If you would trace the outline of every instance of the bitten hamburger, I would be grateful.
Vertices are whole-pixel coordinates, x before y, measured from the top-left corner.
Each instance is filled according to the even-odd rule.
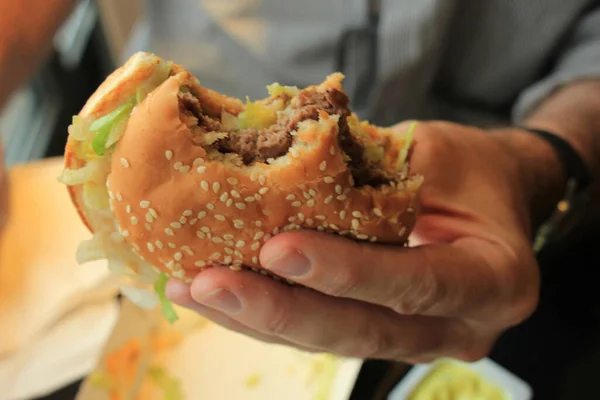
[[[137,53],[107,78],[88,101],[70,127],[65,156],[65,169],[60,179],[65,183],[83,221],[93,233],[93,239],[82,243],[78,251],[79,262],[106,258],[112,271],[130,276],[138,288],[173,277],[188,282],[203,269],[217,266],[262,271],[258,258],[261,247],[274,235],[290,230],[313,229],[367,242],[404,245],[415,223],[422,177],[410,173],[409,158],[413,145],[412,128],[406,131],[377,127],[359,119],[348,107],[348,96],[342,91],[342,74],[331,74],[322,84],[301,89],[277,84],[268,85],[268,98],[242,102],[207,89],[184,68],[148,53]],[[130,287],[125,293],[133,297],[146,295]]]

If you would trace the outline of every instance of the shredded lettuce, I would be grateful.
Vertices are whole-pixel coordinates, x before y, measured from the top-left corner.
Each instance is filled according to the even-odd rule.
[[[399,170],[403,166],[406,161],[414,137],[414,133],[417,123],[418,122],[413,122],[409,127],[408,131],[406,133],[404,138],[404,142],[398,159],[397,167]]]
[[[109,137],[114,127],[123,128],[124,124],[119,124],[122,120],[123,116],[128,117],[129,113],[133,106],[133,102],[129,102],[122,105],[110,113],[98,119],[91,124],[89,130],[97,133],[92,140],[92,147],[97,155],[104,155]]]
[[[283,86],[276,82],[272,84],[267,86],[267,90],[270,96],[274,97],[278,96],[282,94],[287,94],[291,97],[295,96],[298,92],[298,88],[294,86]]]
[[[272,125],[277,121],[277,115],[276,111],[258,103],[251,102],[249,98],[247,97],[245,110],[238,115],[239,125],[240,128],[251,128],[262,129],[267,128]]]
[[[159,298],[162,308],[163,313],[169,322],[172,323],[179,319],[175,311],[171,302],[167,299],[166,294],[166,285],[169,279],[165,273],[161,273],[154,285],[154,288]]]
[[[155,385],[159,387],[163,390],[164,394],[164,400],[179,400],[183,399],[183,396],[180,383],[177,379],[172,377],[168,375],[164,369],[156,366],[152,366],[148,371],[148,375]]]

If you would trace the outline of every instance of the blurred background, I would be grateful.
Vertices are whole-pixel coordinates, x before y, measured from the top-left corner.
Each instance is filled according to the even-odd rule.
[[[71,121],[72,116],[77,114],[84,103],[108,74],[121,62],[124,47],[134,26],[143,12],[143,0],[104,0],[100,1],[88,0],[80,0],[71,14],[54,37],[52,55],[32,79],[14,93],[4,108],[0,110],[0,133],[5,149],[5,161],[7,166],[47,157],[62,155],[67,137],[67,128]]]

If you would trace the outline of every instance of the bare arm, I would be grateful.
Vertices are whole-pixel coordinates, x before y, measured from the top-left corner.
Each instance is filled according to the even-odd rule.
[[[0,7],[0,110],[4,106],[7,99],[14,90],[28,80],[50,53],[54,34],[69,14],[76,2],[75,0],[37,0],[33,1],[11,0],[2,0]]]

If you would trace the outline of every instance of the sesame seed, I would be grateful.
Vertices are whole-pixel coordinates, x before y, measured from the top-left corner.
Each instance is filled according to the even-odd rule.
[[[206,266],[206,262],[201,260],[194,262],[194,265],[200,267],[204,267]]]
[[[301,207],[302,203],[299,201],[294,201],[293,203],[292,201],[292,206],[295,207]]]
[[[255,264],[258,264],[258,258],[255,256],[253,256],[251,261]]]
[[[382,211],[378,208],[373,208],[373,210],[372,210],[375,215],[379,217],[382,217],[383,215]]]
[[[263,241],[266,242],[271,239],[272,235],[270,234],[265,234],[264,238],[263,236]]]
[[[214,243],[223,243],[223,239],[217,236],[213,237],[212,237],[211,241]]]
[[[230,192],[231,196],[235,198],[239,198],[241,197],[238,191],[236,190],[231,190]]]
[[[249,196],[245,198],[244,201],[249,202],[254,202],[256,199],[253,197]]]
[[[228,199],[225,203],[227,207],[229,207],[233,204],[233,200],[232,199]]]
[[[264,186],[266,182],[266,177],[264,175],[260,175],[258,179],[259,180],[259,184],[262,186]]]
[[[183,211],[182,215],[186,217],[192,216],[193,215],[193,211],[188,209],[184,211]]]
[[[357,233],[356,238],[362,240],[366,240],[370,237],[368,235],[364,234],[358,234]]]
[[[167,160],[171,160],[173,156],[173,152],[171,150],[167,150],[165,153],[166,158]]]
[[[158,215],[156,211],[152,208],[151,207],[148,211],[153,218],[158,218]]]
[[[228,196],[229,196],[227,192],[225,192],[221,194],[220,199],[221,202],[226,202],[228,198]]]
[[[311,195],[307,192],[303,192],[303,196],[308,200],[311,199]]]
[[[156,240],[155,243],[157,248],[162,249],[164,248],[164,244],[159,240]]]
[[[137,217],[133,216],[131,216],[130,221],[132,225],[136,225],[138,222]]]
[[[275,227],[272,232],[274,234],[272,235],[276,235],[280,232],[280,228],[279,227]]]
[[[110,200],[114,200],[115,198],[114,194],[110,191],[108,192]]]
[[[219,221],[225,221],[226,218],[224,218],[226,217],[220,214],[216,214],[215,216],[215,220],[216,219]]]
[[[377,237],[376,236],[372,236],[369,240],[371,242],[375,242],[377,241]]]
[[[212,186],[213,190],[213,191],[217,195],[220,190],[220,183],[218,182],[214,182]]]
[[[151,253],[155,251],[155,247],[154,246],[151,242],[147,242],[147,247],[148,249]]]
[[[154,219],[152,215],[148,212],[145,217],[147,222],[149,223],[153,222]]]
[[[314,195],[315,197],[317,193],[316,192],[314,189],[309,189],[309,191],[308,191],[310,195],[314,197]]]
[[[171,230],[173,229],[167,228],[164,230],[167,235],[172,236],[174,235],[174,232]]]
[[[194,218],[190,220],[189,223],[191,225],[195,225],[198,221],[198,219],[196,218]]]
[[[342,194],[342,189],[341,185],[337,184],[335,187],[335,192],[338,194]]]
[[[254,222],[255,226],[260,227],[262,226],[262,221],[258,220],[257,220],[255,221]]]
[[[207,238],[206,237],[206,234],[203,232],[199,230],[196,233],[198,237],[198,238],[203,239]]]
[[[352,228],[352,229],[357,230],[358,230],[358,229],[360,225],[360,223],[358,219],[353,219],[351,224]]]
[[[183,226],[178,222],[172,222],[171,221],[170,226],[177,229],[179,229]]]
[[[330,224],[329,227],[334,230],[337,231],[339,230],[339,227],[338,226],[334,224]]]
[[[325,220],[322,224],[322,225],[324,228],[328,228],[329,226],[328,222],[326,221]]]
[[[309,218],[305,220],[306,224],[311,225],[315,224],[314,223],[314,220],[310,218]]]
[[[251,250],[256,251],[260,247],[260,243],[258,242],[254,242],[251,246]]]
[[[174,255],[174,259],[177,261],[178,261],[182,260],[183,256],[184,255],[180,252],[176,252]]]
[[[129,236],[129,231],[127,230],[123,230],[121,233],[121,235],[125,237]]]
[[[132,210],[131,205],[127,204],[125,209],[128,214],[132,212]]]
[[[233,254],[233,249],[226,247],[224,250],[226,254],[231,255]]]
[[[336,197],[338,201],[339,200],[342,201],[347,199],[347,196],[345,195],[340,195]]]
[[[224,263],[226,264],[230,264],[232,261],[232,257],[228,255],[224,257]]]
[[[200,230],[206,233],[209,233],[210,232],[210,228],[206,226],[204,226],[200,228]]]
[[[264,232],[262,231],[258,231],[254,236],[254,240],[258,240],[264,236]]]
[[[183,216],[179,219],[179,221],[182,225],[183,224],[187,223],[187,218]]]
[[[173,260],[169,260],[165,265],[170,269],[173,269],[175,265],[175,262]]]
[[[290,194],[286,196],[286,200],[290,201],[295,199],[295,195],[291,194]]]
[[[190,169],[190,166],[186,166],[188,165],[181,167],[179,170],[179,172],[184,173],[188,173]]]
[[[123,158],[120,159],[122,165],[124,166],[122,167],[129,168],[130,165],[127,159]]]
[[[332,144],[332,147],[331,145],[329,151],[331,155],[335,155],[335,148]]]
[[[262,209],[261,212],[263,215],[268,216],[271,214],[271,211],[267,209]]]
[[[207,168],[206,166],[198,166],[196,170],[199,174],[204,174],[202,173],[206,172]]]
[[[233,247],[234,245],[234,241],[232,240],[226,240],[225,243],[226,246]]]
[[[243,258],[243,254],[240,251],[236,250],[234,251],[234,255],[238,257]]]
[[[320,231],[324,231],[325,228],[322,226],[317,226],[317,230]]]
[[[227,177],[227,182],[231,185],[236,185],[238,184],[238,180],[236,178],[230,177],[228,179]]]
[[[241,203],[237,202],[239,203],[235,203],[236,208],[237,208],[241,210],[246,209],[247,207],[245,203]]]
[[[289,222],[293,222],[298,218],[295,216],[290,216],[288,219]]]
[[[257,193],[257,194],[254,195],[254,200],[255,198],[258,202],[259,201],[263,198],[262,197],[261,195]]]
[[[116,195],[116,199],[119,201],[122,201],[123,199],[122,195],[121,193],[117,193]]]
[[[206,211],[199,211],[197,215],[197,219],[201,219],[205,217],[207,215]]]
[[[152,229],[151,225],[149,223],[145,223],[145,226],[146,230],[151,231]]]
[[[258,190],[258,192],[259,194],[264,195],[269,191],[269,188],[267,187],[263,187]]]
[[[352,175],[348,175],[348,181],[349,185],[353,187],[355,183],[354,179]]]
[[[258,179],[258,178],[255,171],[253,171],[250,176],[251,181],[254,182]]]
[[[223,255],[220,252],[216,252],[212,254],[209,258],[215,260],[213,259],[218,259]]]
[[[322,221],[326,220],[326,217],[322,215],[316,215],[315,218]]]
[[[246,242],[242,240],[238,240],[240,241],[237,241],[235,245],[237,248],[241,248],[245,246]]]
[[[334,196],[330,195],[328,196],[324,199],[324,203],[327,204],[331,203],[332,199],[333,201],[333,197]]]
[[[207,181],[203,180],[204,181],[201,181],[200,185],[203,190],[208,191],[209,189],[209,185]]]
[[[235,265],[231,265],[229,268],[234,271],[240,271],[242,269],[241,265],[237,264],[233,264]]]
[[[151,203],[149,202],[151,201],[143,200],[140,203],[140,207],[145,209],[149,207]]]
[[[359,219],[363,217],[363,214],[359,211],[353,211],[352,214],[355,218],[359,218]]]
[[[241,220],[236,220],[232,221],[234,222],[234,227],[238,229],[242,229],[244,226],[244,222]]]
[[[339,215],[341,220],[345,219],[346,213],[346,211],[344,210],[342,210]]]
[[[132,246],[135,249],[133,250],[139,251],[141,250],[138,244],[137,243],[133,243]]]
[[[193,162],[193,166],[197,166],[202,164],[204,163],[204,159],[200,158],[195,158]]]
[[[208,203],[206,206],[207,209],[212,211],[213,210],[215,209],[215,205],[212,203]]]
[[[294,148],[290,148],[289,151],[292,156],[298,158],[299,156],[299,155],[298,151]]]
[[[170,242],[168,242],[167,245],[171,248],[175,248],[176,246],[174,243]]]
[[[225,240],[229,240],[228,241],[233,239],[234,237],[234,236],[230,234],[227,234],[223,235],[223,237]]]
[[[311,199],[307,201],[306,205],[309,207],[313,207],[315,204],[315,200],[313,199]]]
[[[324,179],[324,182],[330,184],[328,183],[333,183],[334,181],[334,179],[332,177],[328,176],[327,175]]]
[[[326,161],[322,161],[319,166],[320,171],[325,171],[326,167],[327,169],[327,165]]]
[[[174,167],[175,170],[179,170],[183,165],[182,162],[176,162],[173,167]]]
[[[297,214],[297,215],[301,222],[302,221],[306,218],[305,217],[304,214],[300,213]]]
[[[404,236],[405,232],[406,234],[406,229],[407,228],[403,227],[399,230],[398,235],[399,236]]]

